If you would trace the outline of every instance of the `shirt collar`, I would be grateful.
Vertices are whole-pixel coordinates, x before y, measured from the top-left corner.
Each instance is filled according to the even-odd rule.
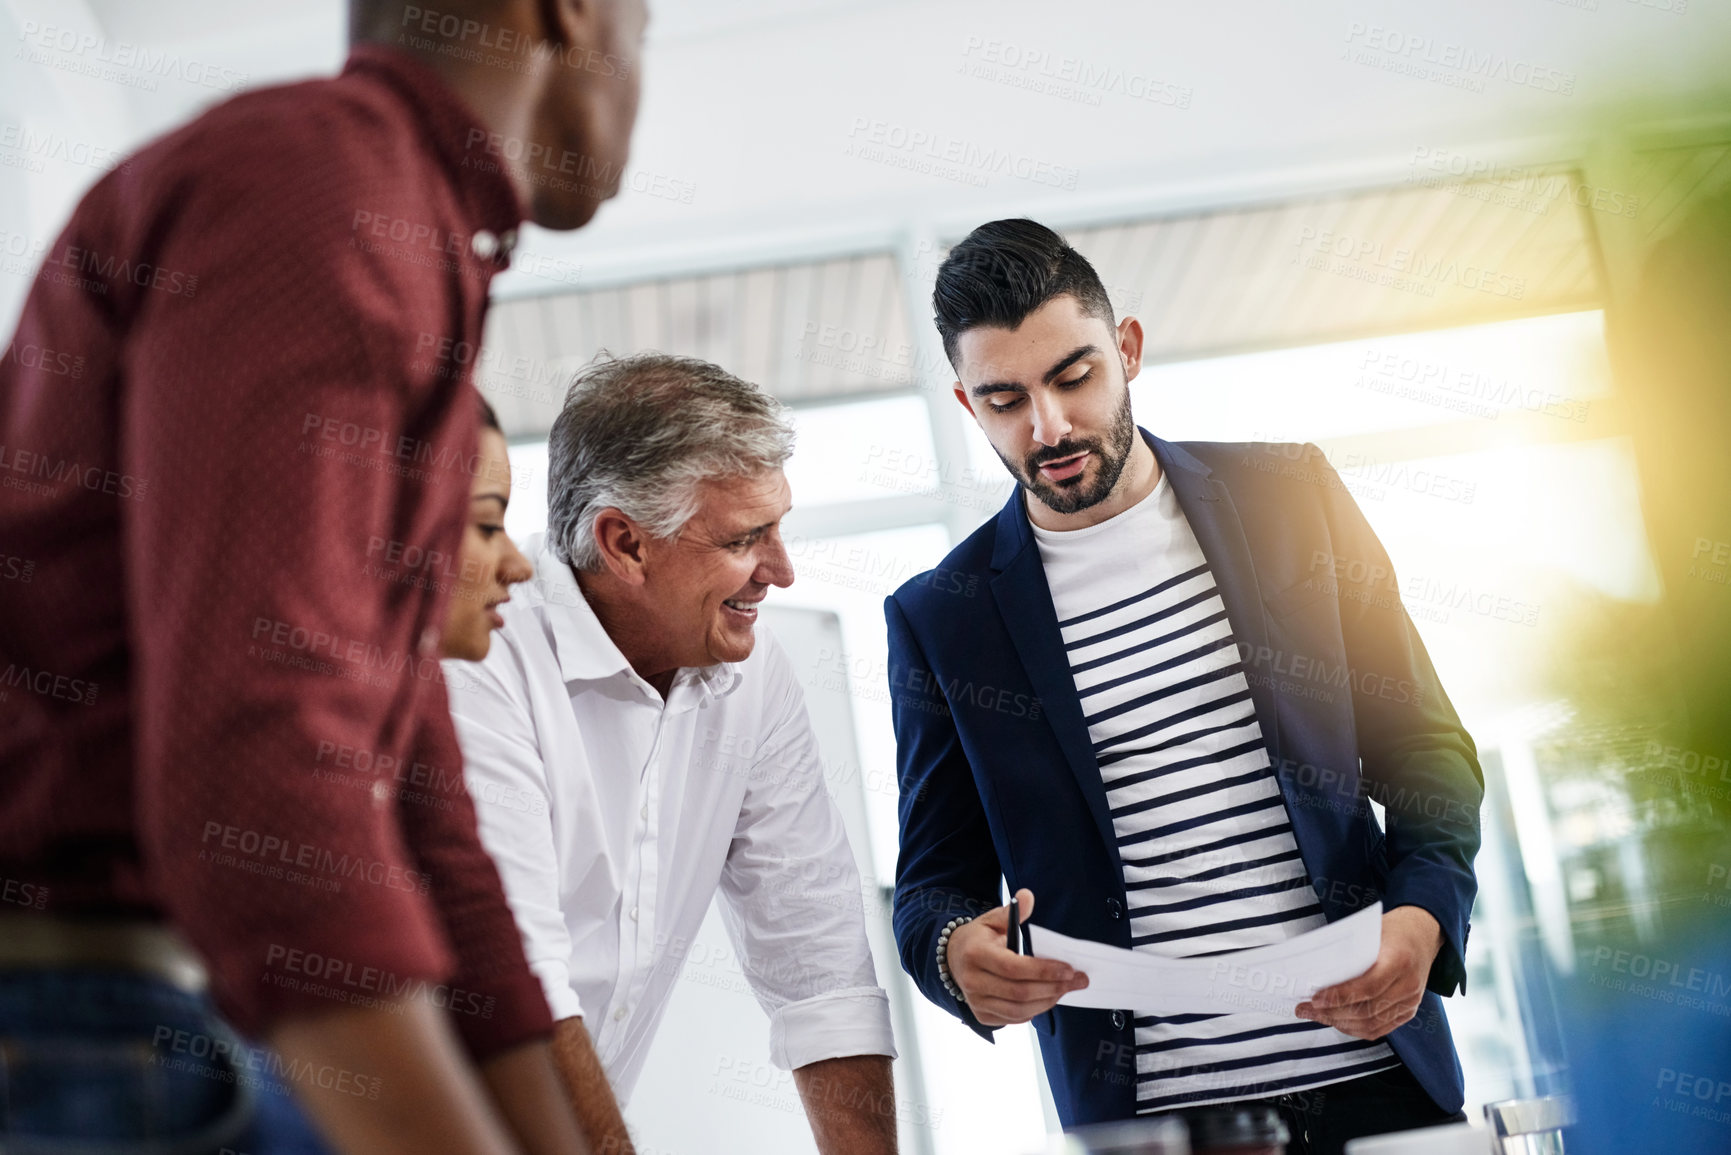
[[[433,69],[403,52],[383,44],[368,42],[353,45],[343,75],[356,74],[375,78],[397,92],[426,131],[426,137],[448,175],[468,216],[477,258],[505,264],[516,241],[518,227],[527,216],[525,208],[502,165],[475,163],[486,156],[471,145],[490,131],[456,93]],[[482,253],[483,233],[491,234],[493,250]]]
[[[532,537],[527,544],[536,572],[535,585],[541,594],[563,680],[568,681],[597,681],[632,672],[630,665],[608,634],[585,597],[570,566],[558,558],[545,534]],[[718,663],[710,666],[681,668],[674,680],[674,690],[687,683],[708,697],[722,698],[736,690],[743,679],[737,663]]]

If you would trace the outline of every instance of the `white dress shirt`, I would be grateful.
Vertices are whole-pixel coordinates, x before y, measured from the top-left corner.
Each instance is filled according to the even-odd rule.
[[[840,815],[826,791],[819,752],[792,664],[768,631],[759,631],[753,654],[743,662],[679,670],[665,700],[629,666],[588,605],[573,575],[536,534],[526,545],[538,578],[515,588],[484,663],[446,662],[451,703],[483,842],[497,864],[531,964],[557,1020],[582,1015],[619,1100],[628,1099],[671,992],[713,896],[720,890],[724,922],[757,999],[771,1018],[771,1061],[786,1070],[833,1057],[894,1053],[886,993],[877,985],[865,929],[860,881]]]

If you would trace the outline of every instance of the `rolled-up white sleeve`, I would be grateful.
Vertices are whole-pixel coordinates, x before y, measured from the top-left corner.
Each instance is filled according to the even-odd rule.
[[[520,934],[529,966],[541,983],[554,1020],[582,1016],[583,1008],[570,980],[571,941],[560,903],[560,877],[545,766],[537,739],[520,659],[507,629],[495,631],[487,659],[478,663],[454,661],[444,662],[451,709],[463,757],[463,774],[476,808],[481,841],[494,860]]]
[[[887,994],[878,984],[866,932],[860,877],[839,811],[827,792],[818,748],[794,671],[772,639],[759,639],[775,649],[766,665],[774,681],[761,737],[752,747],[760,752],[750,767],[747,788],[721,880],[722,916],[756,997],[770,1018],[771,1062],[784,1070],[828,1059],[864,1055],[896,1056]]]
[[[865,1055],[896,1057],[886,991],[874,985],[869,987],[838,990],[782,1006],[771,1014],[771,1062],[787,1071],[828,1059]]]

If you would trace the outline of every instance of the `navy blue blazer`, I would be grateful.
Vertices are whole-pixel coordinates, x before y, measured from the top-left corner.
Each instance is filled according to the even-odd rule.
[[[1261,728],[1303,861],[1325,914],[1332,921],[1376,902],[1423,907],[1438,920],[1445,940],[1417,1015],[1387,1040],[1441,1109],[1455,1112],[1463,1103],[1462,1075],[1439,998],[1462,988],[1483,782],[1477,755],[1400,600],[1390,560],[1338,476],[1314,445],[1167,443],[1144,432],[1212,569],[1237,642]],[[1018,488],[1001,512],[954,549],[939,567],[907,582],[886,601],[892,710],[898,745],[900,842],[893,924],[903,965],[927,996],[988,1038],[991,1032],[943,988],[936,965],[936,937],[948,920],[1001,905],[1000,878],[1037,895],[1035,921],[1071,936],[1129,947],[1123,874],[1100,773],[1067,662],[1043,567]],[[1064,1127],[1124,1118],[1136,1113],[1133,1017],[1123,1012],[1061,1006],[1035,1020],[1046,1068]],[[1365,798],[1386,806],[1386,837]]]

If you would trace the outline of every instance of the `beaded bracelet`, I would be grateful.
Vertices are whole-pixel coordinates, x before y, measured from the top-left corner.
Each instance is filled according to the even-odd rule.
[[[957,916],[942,928],[938,937],[936,951],[939,975],[945,990],[959,1002],[966,1003],[965,996],[953,979],[947,961],[947,950],[952,933],[955,929],[971,920],[966,916]]]

